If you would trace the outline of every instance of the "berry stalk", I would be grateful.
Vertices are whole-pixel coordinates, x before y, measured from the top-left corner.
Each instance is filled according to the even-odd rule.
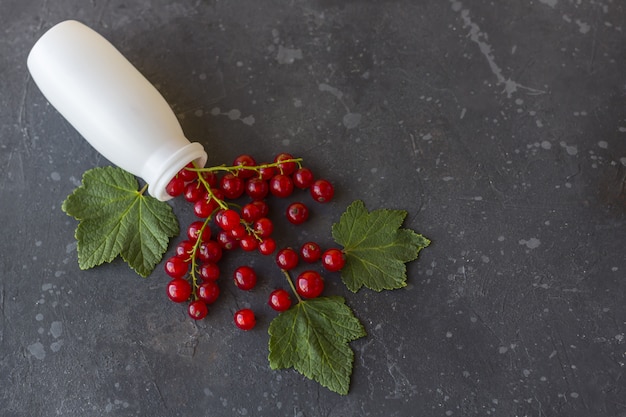
[[[285,277],[288,282],[291,289],[295,296],[299,303],[303,301],[296,289],[293,283],[289,273],[288,271],[284,270],[281,269]]]

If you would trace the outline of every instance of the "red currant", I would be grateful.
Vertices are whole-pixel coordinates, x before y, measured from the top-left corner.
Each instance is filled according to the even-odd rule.
[[[200,320],[206,317],[208,313],[208,308],[206,304],[203,300],[198,299],[191,302],[188,306],[188,314],[192,319],[196,320]]]
[[[258,207],[260,210],[260,217],[267,217],[269,213],[269,206],[266,201],[262,200],[256,200],[251,203]]]
[[[288,153],[280,153],[275,157],[274,162],[278,163],[278,168],[282,174],[286,175],[290,175],[297,170],[297,163],[292,161],[290,162],[280,162],[282,161],[294,159],[292,155]]]
[[[193,252],[194,244],[195,243],[190,240],[184,240],[186,241],[182,241],[176,246],[175,250],[176,256],[181,258],[187,262],[189,261],[192,253]]]
[[[240,266],[234,271],[233,278],[236,286],[243,290],[249,290],[253,289],[256,285],[257,281],[257,276],[255,270],[248,266]]]
[[[341,270],[344,266],[346,261],[344,253],[341,250],[334,248],[326,250],[323,254],[321,258],[323,267],[327,270],[332,272],[336,272]]]
[[[174,197],[178,196],[182,194],[185,188],[185,183],[183,179],[178,176],[175,176],[177,177],[172,178],[168,184],[167,184],[165,189],[167,193],[168,194],[173,197]]]
[[[277,311],[282,312],[288,310],[291,306],[292,302],[291,298],[289,294],[286,290],[282,289],[276,289],[270,294],[269,298],[268,303],[270,307]]]
[[[275,167],[271,166],[267,166],[259,169],[259,178],[264,179],[262,180],[268,181],[275,175],[277,174],[277,170]]]
[[[256,324],[256,319],[254,313],[251,309],[242,309],[235,312],[234,319],[236,326],[242,330],[246,330],[246,331],[250,330],[254,328]]]
[[[187,274],[189,265],[182,257],[175,256],[171,257],[165,262],[164,267],[167,274],[168,275],[173,278],[183,278]]]
[[[315,262],[320,259],[322,252],[321,248],[317,243],[313,242],[308,242],[303,244],[300,250],[300,254],[305,261],[311,263]]]
[[[296,251],[290,248],[284,248],[277,253],[276,260],[277,265],[283,270],[287,271],[293,269],[298,265],[299,259],[298,255]]]
[[[193,211],[196,216],[202,218],[206,218],[210,216],[218,207],[217,201],[209,196],[208,193],[203,193],[203,196],[199,200],[194,203]]]
[[[178,177],[182,178],[185,182],[191,181],[197,178],[198,174],[197,175],[197,171],[193,171],[186,168],[190,168],[193,169],[195,168],[192,162],[190,162],[183,168],[179,171],[178,176]]]
[[[223,192],[225,197],[231,199],[237,199],[244,193],[245,189],[245,184],[243,179],[231,173],[227,173],[220,179],[220,188]]]
[[[248,232],[243,224],[240,223],[232,229],[227,232],[234,238],[238,240],[244,237],[245,237]]]
[[[197,295],[200,300],[207,304],[211,304],[215,302],[219,297],[220,291],[218,284],[214,281],[203,282],[198,288],[197,291]]]
[[[295,202],[291,204],[287,207],[286,215],[287,219],[293,224],[302,224],[308,219],[309,215],[309,211],[308,207],[304,204],[299,202]]]
[[[215,263],[211,262],[205,262],[199,267],[198,272],[203,281],[217,281],[220,275],[220,270],[219,266]]]
[[[240,166],[246,166],[251,167],[257,165],[253,157],[247,154],[242,154],[235,158],[233,165],[237,167]],[[256,175],[255,171],[251,169],[239,169],[237,172],[237,176],[244,178],[250,178]]]
[[[324,286],[324,281],[322,277],[319,273],[315,271],[310,270],[302,272],[297,278],[295,285],[297,293],[301,296],[307,298],[315,298],[319,296],[323,292]]]
[[[188,183],[185,187],[183,195],[185,199],[189,202],[194,203],[200,200],[205,194],[205,193],[200,183],[196,181]]]
[[[315,181],[312,185],[310,189],[310,193],[314,200],[320,203],[327,203],[333,198],[334,194],[334,188],[330,182],[324,179],[320,179]]]
[[[206,226],[203,221],[195,221],[190,224],[187,229],[187,235],[190,241],[195,242],[199,238],[203,241],[208,241],[211,236],[211,231],[210,227]]]
[[[313,183],[315,179],[312,171],[309,168],[303,167],[297,170],[292,174],[292,178],[295,186],[301,189],[306,189],[310,187]]]
[[[259,243],[256,236],[252,234],[248,234],[239,240],[239,247],[243,250],[249,252],[254,250],[258,247],[258,243]]]
[[[260,200],[264,198],[268,195],[269,191],[269,186],[268,182],[258,177],[254,177],[247,180],[245,185],[246,189],[245,190],[248,196],[249,196],[254,200]]]
[[[240,245],[239,244],[238,240],[229,233],[229,232],[221,230],[218,234],[217,239],[218,242],[223,249],[227,250],[231,250],[236,248]]]
[[[258,245],[259,252],[264,255],[269,255],[273,253],[276,248],[276,241],[272,238],[264,238]]]
[[[231,230],[240,224],[241,219],[239,213],[232,209],[225,209],[227,210],[222,210],[217,213],[215,217],[215,221],[220,228],[227,231]]]
[[[192,292],[192,287],[190,283],[185,279],[175,278],[169,282],[166,288],[167,296],[173,301],[178,303],[188,300]]]
[[[273,232],[274,227],[272,222],[268,217],[263,217],[254,222],[252,227],[256,235],[262,238],[266,238],[270,236]]]
[[[276,174],[270,181],[270,191],[273,195],[277,197],[284,198],[289,196],[293,193],[294,185],[292,180],[290,176],[283,174]]]
[[[261,208],[259,205],[252,203],[248,203],[242,207],[241,212],[241,216],[243,220],[249,223],[252,223],[262,217],[261,212]]]
[[[218,176],[215,172],[209,171],[203,171],[201,174],[202,178],[208,183],[211,188],[216,188],[218,185]]]
[[[196,253],[199,259],[204,262],[208,262],[217,263],[221,259],[222,255],[222,247],[217,241],[213,240],[208,240],[210,241],[205,241],[200,244]]]

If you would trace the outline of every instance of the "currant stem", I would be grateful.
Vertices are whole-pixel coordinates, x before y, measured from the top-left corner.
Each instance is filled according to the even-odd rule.
[[[242,165],[227,166],[226,164],[210,167],[200,168],[196,167],[192,168],[184,168],[191,171],[195,171],[199,173],[204,172],[213,172],[224,171],[234,173],[236,173],[241,170],[249,170],[257,172],[261,169],[280,166],[281,164],[293,162],[297,163],[300,168],[303,158],[292,158],[290,159],[286,159],[276,162],[257,165],[252,166]]]
[[[139,195],[144,195],[145,192],[148,188],[148,184],[146,184],[141,188],[142,189],[138,191]]]
[[[223,200],[216,198],[212,190],[210,185],[197,169],[192,169],[197,172],[198,172],[198,179],[202,184],[207,192],[209,197],[209,200],[212,199],[216,201],[220,207],[220,208],[225,210],[228,209],[228,206]]]
[[[192,279],[193,296],[194,300],[198,299],[197,295],[197,291],[198,285],[196,273],[197,265],[196,261],[197,257],[196,255],[199,247],[202,242],[202,235],[206,227],[209,227],[209,223],[211,219],[210,215],[204,222],[203,226],[201,228],[198,232],[198,237],[192,249],[191,254],[191,270],[190,274]]]
[[[296,297],[299,303],[303,301],[299,294],[298,294],[294,285],[291,279],[289,272],[285,270],[281,269],[281,270],[285,276],[289,284],[292,291]]]

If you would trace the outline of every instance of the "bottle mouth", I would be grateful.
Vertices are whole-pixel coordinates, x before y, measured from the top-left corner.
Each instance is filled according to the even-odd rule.
[[[150,195],[161,201],[167,201],[174,198],[166,192],[166,188],[168,184],[183,167],[192,162],[199,168],[205,167],[208,157],[202,145],[196,142],[192,142],[179,149],[169,156],[165,158],[155,166],[148,161],[144,170],[149,172],[141,176],[148,184],[148,190]]]

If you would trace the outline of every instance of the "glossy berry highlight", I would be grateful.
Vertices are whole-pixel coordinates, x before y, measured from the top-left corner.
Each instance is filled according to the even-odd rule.
[[[283,289],[276,289],[270,293],[268,301],[269,306],[276,311],[281,312],[288,310],[291,306],[292,302],[289,292]]]
[[[191,302],[188,306],[188,314],[192,319],[196,320],[200,320],[206,317],[208,313],[208,308],[206,304],[202,300],[198,299]]]
[[[342,270],[344,266],[346,261],[345,254],[341,250],[334,248],[326,250],[322,255],[321,260],[322,264],[325,269],[332,272],[337,272]]]
[[[242,309],[237,311],[234,315],[234,320],[235,324],[239,329],[247,331],[253,329],[256,324],[256,318],[254,313],[251,309]]]
[[[324,287],[324,281],[321,275],[317,271],[309,270],[301,273],[297,278],[295,284],[296,290],[299,295],[305,298],[315,298],[321,295],[323,291]]]
[[[256,286],[257,280],[257,275],[253,268],[246,266],[240,266],[234,271],[233,275],[233,279],[236,286],[240,289],[248,291],[252,289]]]

